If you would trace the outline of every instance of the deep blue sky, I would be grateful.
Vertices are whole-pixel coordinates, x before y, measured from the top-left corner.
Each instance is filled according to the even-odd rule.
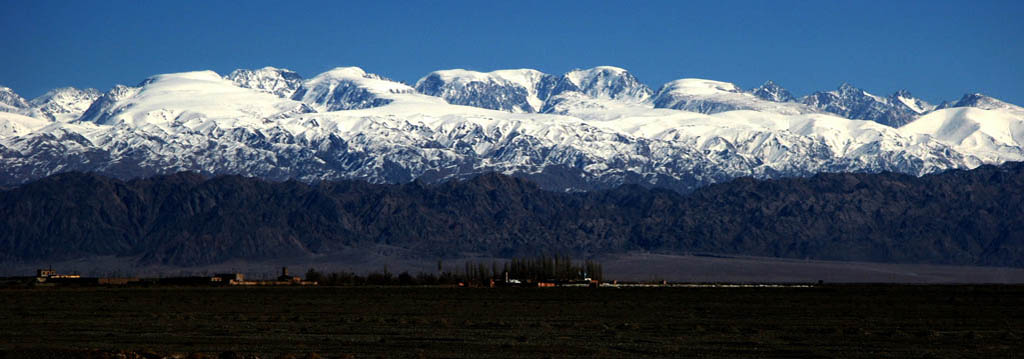
[[[1024,1],[628,1],[606,2],[562,1],[332,1],[328,2],[254,1],[0,1],[0,83],[29,98],[59,86],[94,87],[105,90],[118,83],[133,85],[152,74],[207,69],[225,74],[236,68],[255,68],[267,65],[290,68],[307,77],[337,66],[360,66],[368,71],[410,83],[435,69],[462,68],[486,71],[505,68],[535,68],[552,74],[601,64],[625,67],[653,88],[676,78],[697,77],[733,82],[748,89],[770,78],[800,96],[819,89],[833,89],[844,81],[884,96],[902,87],[931,102],[956,98],[967,92],[981,92],[1022,105],[1024,99]]]

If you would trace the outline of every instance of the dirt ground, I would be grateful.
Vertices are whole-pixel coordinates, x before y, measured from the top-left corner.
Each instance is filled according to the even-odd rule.
[[[0,357],[94,357],[129,350],[155,357],[193,355],[272,358],[315,354],[324,358],[365,358],[660,357],[758,357],[905,358],[1012,357],[1024,349],[1024,286],[976,286],[828,285],[809,288],[531,288],[479,289],[423,287],[215,288],[45,288],[0,290]]]

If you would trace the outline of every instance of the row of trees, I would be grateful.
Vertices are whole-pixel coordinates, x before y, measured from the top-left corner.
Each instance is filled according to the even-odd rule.
[[[449,272],[444,272],[439,275],[431,273],[419,273],[414,275],[407,272],[403,272],[396,275],[385,268],[383,271],[377,271],[371,272],[365,275],[361,275],[351,272],[339,272],[323,273],[311,268],[306,272],[305,279],[311,281],[316,281],[321,285],[335,286],[382,285],[453,285],[465,280]]]
[[[541,280],[571,281],[589,278],[603,281],[603,269],[600,263],[590,260],[576,262],[567,256],[561,256],[547,257],[543,256],[530,259],[513,259],[505,264],[504,271],[509,273],[512,278],[528,279],[536,281]]]
[[[323,285],[451,285],[459,283],[486,285],[492,280],[502,282],[506,278],[518,280],[523,283],[530,283],[542,281],[550,281],[567,282],[588,279],[603,280],[603,270],[600,263],[591,260],[573,261],[569,256],[558,255],[530,258],[515,258],[504,262],[493,261],[489,263],[470,261],[463,262],[461,268],[448,268],[439,260],[437,273],[422,273],[413,274],[403,272],[396,275],[387,270],[371,272],[365,275],[359,275],[352,272],[341,272],[323,273],[312,268],[306,272],[305,280],[316,281]]]

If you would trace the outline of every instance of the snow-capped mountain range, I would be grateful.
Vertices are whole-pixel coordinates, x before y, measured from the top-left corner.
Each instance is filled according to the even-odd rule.
[[[586,190],[633,183],[685,191],[742,176],[766,177],[803,176],[824,172],[898,172],[916,175],[1024,159],[1024,109],[980,94],[969,94],[957,101],[934,106],[901,91],[884,98],[848,85],[798,98],[771,81],[748,91],[728,82],[681,78],[653,91],[624,69],[604,66],[555,75],[529,69],[480,72],[458,69],[431,72],[411,86],[351,67],[337,68],[307,79],[292,71],[271,67],[255,70],[241,69],[224,76],[208,71],[155,75],[132,87],[119,85],[107,92],[61,88],[29,101],[3,86],[0,93],[0,185],[14,185],[64,171],[95,171],[124,178],[185,171],[308,181],[357,179],[390,184],[418,180],[430,183],[494,171],[530,178],[549,190]]]

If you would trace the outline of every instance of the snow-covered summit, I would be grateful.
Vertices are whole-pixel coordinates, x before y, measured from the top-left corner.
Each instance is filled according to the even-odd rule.
[[[954,102],[945,102],[936,108],[940,109],[962,107],[971,107],[988,110],[996,110],[1012,112],[1020,116],[1024,116],[1024,108],[980,93],[967,93],[958,100]]]
[[[771,82],[748,92],[729,82],[686,78],[665,84],[655,95],[641,101],[644,87],[623,69],[606,66],[554,76],[534,70],[502,70],[485,73],[462,70],[437,71],[419,81],[416,89],[354,67],[340,67],[299,82],[290,98],[281,97],[298,77],[282,69],[239,70],[225,77],[209,71],[156,75],[133,87],[118,85],[95,100],[78,120],[66,123],[11,114],[0,117],[0,185],[17,183],[68,170],[94,171],[126,178],[187,170],[210,174],[240,174],[278,180],[292,178],[307,181],[361,179],[374,182],[441,181],[494,171],[527,177],[552,190],[585,190],[634,183],[685,190],[742,176],[766,178],[849,171],[867,172],[890,171],[918,175],[1022,158],[1020,107],[973,95],[959,102],[965,106],[934,111],[903,90],[889,97],[874,96],[848,85],[827,93],[840,103],[852,99],[901,107],[920,121],[899,129],[875,122],[848,118],[787,100],[784,89]]]
[[[636,114],[657,115],[670,115],[675,110],[655,110],[649,101],[642,102],[613,100],[606,98],[596,98],[577,91],[568,91],[548,98],[541,112],[547,114],[556,114],[572,116],[591,121],[604,121]]]
[[[897,91],[888,98],[894,103],[900,103],[908,108],[918,114],[924,114],[936,109],[936,106],[929,103],[921,99],[914,97],[909,91],[901,89]]]
[[[926,135],[965,153],[970,153],[984,163],[1001,163],[1007,161],[1024,161],[1024,113],[1017,113],[1001,108],[986,109],[978,107],[953,107],[933,111],[900,128],[903,133]]]
[[[564,76],[583,93],[589,96],[602,99],[628,100],[638,102],[646,101],[654,92],[625,69],[611,66],[599,66],[588,69],[578,69],[568,72]]]
[[[65,87],[52,90],[36,98],[32,99],[29,103],[31,108],[22,113],[32,117],[58,122],[70,122],[78,119],[102,94],[99,90],[93,89],[79,89],[72,87]]]
[[[218,74],[211,70],[199,70],[195,71],[191,71],[174,73],[160,74],[152,76],[140,82],[139,87],[158,82],[162,82],[165,84],[171,83],[186,84],[192,86],[202,86],[198,81],[216,83],[221,83],[225,80]]]
[[[517,69],[482,72],[460,69],[433,71],[416,82],[415,88],[419,93],[439,97],[452,104],[471,106],[518,113],[530,113],[540,111],[547,96],[551,94],[550,88],[557,81],[555,77],[533,69]]]
[[[238,69],[233,71],[228,75],[225,78],[235,83],[239,86],[247,88],[254,89],[273,94],[283,98],[290,98],[301,85],[303,80],[299,74],[293,71],[286,69],[268,66],[257,70],[243,69]]]
[[[794,98],[789,91],[770,80],[765,82],[765,83],[751,91],[754,96],[764,100],[775,102],[790,102],[794,101]]]
[[[738,86],[732,83],[705,79],[693,78],[683,78],[666,83],[659,91],[659,95],[668,92],[677,93],[683,95],[708,95],[726,93],[743,93],[742,89]]]
[[[311,105],[319,111],[331,111],[357,109],[383,106],[394,101],[398,94],[413,94],[416,90],[407,85],[387,79],[375,74],[371,74],[358,67],[337,67],[304,81],[291,98]]]
[[[342,81],[348,81],[355,82],[369,89],[379,93],[390,93],[394,94],[415,92],[413,88],[407,85],[387,79],[379,75],[365,72],[361,67],[336,67],[307,80],[303,82],[303,87],[309,88],[327,85]]]
[[[474,82],[487,82],[491,81],[507,83],[511,83],[525,87],[535,87],[541,78],[547,74],[535,69],[505,69],[488,72],[484,72],[462,69],[450,69],[448,70],[440,70],[432,72],[424,77],[420,81],[428,77],[436,76],[441,80],[447,82],[453,82],[463,85]]]
[[[802,103],[817,109],[852,119],[873,121],[893,127],[899,127],[914,120],[932,106],[928,103],[912,97],[905,91],[899,91],[888,98],[875,95],[847,83],[843,83],[834,91],[816,92],[801,99]]]
[[[629,72],[621,68],[609,66],[601,66],[588,69],[576,69],[562,75],[554,75],[531,69],[498,70],[489,72],[482,72],[459,69],[435,71],[420,79],[416,85],[417,92],[442,98],[449,103],[518,113],[530,113],[547,111],[549,99],[568,92],[579,92],[596,99],[611,99],[620,101],[643,102],[649,98],[652,91]]]
[[[29,107],[28,102],[22,97],[8,87],[0,86],[0,112],[15,112]]]
[[[795,103],[768,101],[743,90],[738,86],[732,83],[704,79],[686,78],[669,82],[662,86],[652,98],[654,107],[689,111],[707,114],[730,111],[743,110],[749,110],[783,114],[798,114],[811,113],[816,111],[805,106]]]
[[[978,93],[968,93],[956,102],[946,102],[914,121],[900,128],[904,133],[925,135],[947,144],[961,151],[975,155],[983,163],[1000,163],[1006,161],[1024,161],[1024,108]]]
[[[234,121],[259,121],[312,111],[308,106],[263,92],[239,87],[212,71],[197,71],[159,75],[151,77],[135,88],[120,86],[113,89],[95,102],[79,121],[106,125],[125,124],[133,126],[155,125],[170,127],[181,125],[196,126],[208,119],[228,119]]]

